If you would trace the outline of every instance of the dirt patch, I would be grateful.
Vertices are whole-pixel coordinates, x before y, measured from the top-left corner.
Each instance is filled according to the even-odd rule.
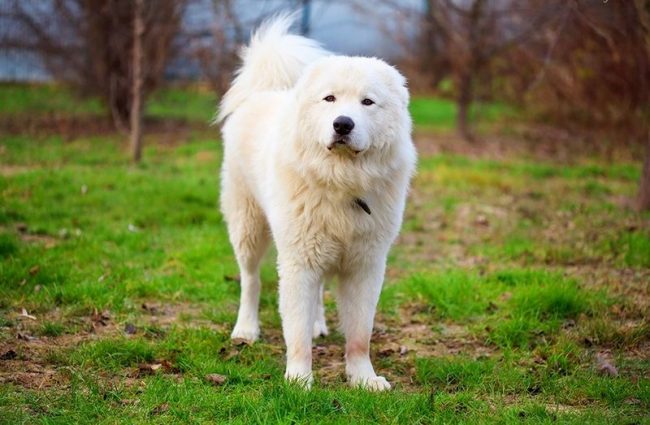
[[[26,166],[22,165],[18,165],[2,164],[0,167],[0,174],[4,177],[10,177],[28,172],[39,169],[38,167]]]
[[[563,268],[569,276],[574,277],[592,289],[605,289],[608,293],[625,301],[626,308],[619,307],[615,312],[622,318],[647,318],[650,311],[650,269],[640,268],[613,268],[606,265],[597,264],[595,265],[583,265]]]
[[[407,391],[417,391],[415,362],[417,358],[430,357],[444,357],[461,354],[476,359],[495,355],[496,351],[471,334],[466,327],[450,322],[439,322],[435,328],[431,325],[432,319],[422,305],[415,303],[407,303],[400,310],[398,315],[394,316],[377,315],[371,342],[371,357],[377,373],[385,375],[390,382]],[[345,379],[344,338],[338,334],[322,340],[316,340],[312,352],[314,364],[314,373],[324,385],[340,385]],[[328,323],[331,327],[337,322],[333,314],[328,316]],[[284,350],[281,334],[278,343]]]
[[[9,313],[5,317],[12,326],[0,328],[0,383],[11,383],[32,389],[55,387],[65,387],[70,381],[65,368],[60,365],[57,356],[86,342],[115,338],[122,336],[142,335],[146,329],[166,329],[174,325],[193,327],[208,327],[218,332],[226,332],[226,325],[216,325],[203,317],[203,306],[187,303],[171,304],[143,303],[134,328],[129,328],[130,323],[125,321],[125,317],[114,317],[109,311],[95,311],[83,316],[67,316],[59,309],[40,314],[17,311]],[[43,336],[41,329],[44,323],[59,323],[75,331],[57,336]]]

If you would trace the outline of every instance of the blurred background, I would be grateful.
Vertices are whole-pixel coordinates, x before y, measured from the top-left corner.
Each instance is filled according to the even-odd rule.
[[[647,423],[650,401],[650,0],[0,0],[0,417],[8,423],[186,422],[405,423]],[[342,337],[335,329],[336,309],[331,288],[324,293],[331,336],[315,340],[314,361],[319,383],[309,394],[283,386],[284,351],[276,295],[277,275],[272,253],[262,264],[261,340],[252,346],[233,345],[228,338],[236,317],[239,296],[238,269],[217,204],[222,150],[219,128],[210,124],[238,64],[238,51],[261,21],[283,10],[296,12],[295,32],[311,36],[336,53],[381,56],[408,76],[418,161],[400,235],[390,254],[372,340],[374,364],[397,388],[385,397],[345,390]]]
[[[170,87],[184,87],[212,96],[214,106],[226,88],[238,63],[237,50],[247,42],[252,29],[267,17],[281,11],[295,10],[298,17],[296,31],[320,41],[327,49],[345,54],[378,56],[398,66],[407,76],[415,99],[412,106],[416,121],[430,128],[443,128],[452,122],[457,132],[466,142],[475,140],[478,121],[501,121],[509,117],[526,128],[511,122],[511,129],[527,139],[573,143],[577,149],[612,150],[602,140],[632,146],[646,143],[650,76],[648,53],[648,3],[643,1],[571,0],[567,1],[451,0],[170,0],[148,1],[106,0],[3,0],[0,4],[0,81],[16,83],[65,85],[72,95],[96,100],[96,107],[109,117],[113,128],[127,132],[135,96],[141,104]],[[3,97],[4,110],[12,109],[8,104],[19,101],[7,92]],[[188,105],[179,104],[178,115],[189,114]],[[540,143],[539,149],[569,149]],[[204,103],[206,120],[214,112]],[[141,30],[135,30],[136,20],[140,21]]]

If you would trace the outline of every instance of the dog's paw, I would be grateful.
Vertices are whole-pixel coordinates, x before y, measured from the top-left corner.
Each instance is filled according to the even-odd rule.
[[[248,344],[251,344],[256,341],[259,337],[260,332],[259,327],[247,327],[236,325],[231,335],[231,339],[234,341],[242,341]]]
[[[329,333],[327,326],[325,322],[326,321],[316,321],[314,322],[313,331],[313,339],[317,338],[321,336],[327,336]]]
[[[368,378],[359,378],[350,380],[350,385],[353,387],[361,388],[372,391],[385,391],[391,389],[390,383],[382,376],[375,376]]]

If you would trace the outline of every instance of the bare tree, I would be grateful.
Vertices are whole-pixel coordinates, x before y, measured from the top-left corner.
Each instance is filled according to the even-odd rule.
[[[237,0],[212,0],[210,13],[212,18],[210,28],[196,28],[186,31],[183,35],[190,47],[188,52],[191,58],[197,60],[202,76],[216,93],[222,93],[226,91],[231,81],[234,70],[240,63],[239,53],[241,48],[246,42],[251,30],[257,27],[266,18],[278,12],[298,6],[302,6],[302,14],[300,30],[309,32],[310,23],[310,8],[312,0],[259,1],[260,8],[253,13],[249,11],[242,13],[237,8]]]
[[[650,120],[650,112],[648,104],[650,100],[650,87],[647,79],[644,79],[646,85],[640,88],[645,91],[645,97],[642,101],[645,105],[646,110],[642,112],[641,119],[644,124],[645,136],[645,155],[639,187],[638,202],[638,208],[642,211],[650,211],[650,131],[647,127]],[[645,48],[641,49],[642,55],[645,51],[645,75],[650,74],[650,4],[641,0],[635,0],[635,5],[639,23],[638,30],[642,43]],[[641,72],[643,79],[643,68]]]
[[[513,47],[523,44],[564,9],[566,2],[557,0],[544,3],[535,1],[522,2],[513,0],[422,0],[422,7],[418,12],[420,17],[417,36],[410,40],[411,44],[406,50],[417,61],[416,75],[410,75],[410,80],[423,81],[429,87],[421,87],[435,90],[445,78],[450,77],[453,84],[457,110],[457,129],[462,137],[469,140],[474,138],[471,126],[470,113],[473,102],[478,96],[477,89],[478,83],[489,79],[493,65],[504,58]],[[413,16],[415,11],[407,5],[397,0],[382,0],[381,4],[398,12],[397,16]],[[357,9],[372,16],[372,8],[377,8],[359,0],[351,0]],[[405,23],[410,26],[413,19],[405,19]],[[409,40],[402,38],[402,43],[408,44]],[[375,18],[379,20],[383,17],[375,14]],[[390,32],[397,33],[391,27]]]
[[[39,56],[44,66],[53,77],[79,88],[81,92],[100,96],[105,102],[116,126],[125,130],[130,117],[132,86],[130,77],[132,70],[132,55],[128,54],[133,46],[133,20],[135,5],[134,0],[46,0],[39,2],[28,2],[16,0],[4,0],[10,2],[3,10],[3,17],[14,23],[13,32],[3,32],[0,45],[5,48],[32,52]],[[143,5],[143,15],[144,29],[142,41],[142,55],[148,66],[143,70],[143,99],[160,83],[168,59],[172,53],[172,42],[179,28],[186,0],[144,0]]]
[[[144,29],[143,14],[143,0],[135,0],[135,6],[133,24],[133,51],[132,55],[133,59],[132,86],[132,103],[130,112],[131,126],[131,145],[133,158],[134,162],[139,162],[142,154],[142,133],[141,129],[142,119],[142,110],[143,66],[143,54],[142,49]]]
[[[514,46],[524,43],[533,34],[541,28],[561,10],[561,2],[547,2],[544,6],[528,3],[523,8],[519,2],[488,0],[474,0],[463,2],[451,0],[425,0],[424,32],[440,39],[426,45],[425,49],[429,48],[433,50],[423,52],[424,56],[444,56],[437,61],[448,64],[455,87],[457,107],[457,129],[463,138],[470,140],[474,138],[470,123],[470,110],[476,95],[476,83],[490,68],[492,64]]]
[[[224,93],[229,84],[234,70],[239,62],[238,51],[245,41],[247,35],[245,24],[235,10],[233,0],[212,0],[212,7],[213,22],[207,31],[203,30],[186,34],[191,46],[190,53],[198,62],[203,76],[213,90],[217,93]]]

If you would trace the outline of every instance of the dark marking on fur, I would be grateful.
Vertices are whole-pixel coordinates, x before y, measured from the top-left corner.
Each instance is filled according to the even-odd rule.
[[[355,198],[354,200],[355,204],[362,208],[368,215],[371,215],[371,211],[369,207],[365,201],[360,198]]]

